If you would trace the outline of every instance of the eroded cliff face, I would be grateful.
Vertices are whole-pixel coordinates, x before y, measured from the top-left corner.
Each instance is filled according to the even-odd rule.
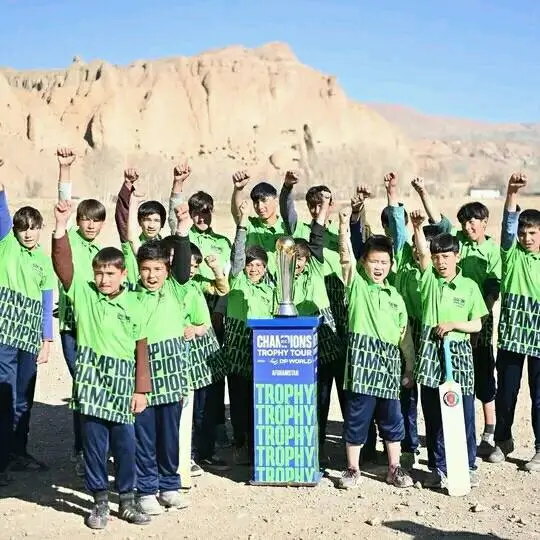
[[[394,127],[371,109],[348,99],[334,77],[322,74],[300,63],[286,44],[273,43],[256,49],[234,47],[208,52],[191,58],[177,57],[151,61],[138,61],[128,66],[114,66],[101,60],[87,64],[77,57],[67,69],[41,72],[5,70],[0,73],[0,153],[6,161],[8,188],[18,196],[54,196],[56,168],[54,150],[59,145],[69,145],[75,148],[79,156],[75,172],[78,195],[106,196],[116,191],[124,167],[137,166],[155,195],[166,195],[174,163],[188,160],[193,168],[193,182],[199,189],[209,189],[218,199],[228,198],[231,189],[230,176],[237,169],[247,168],[255,179],[266,178],[277,183],[285,169],[292,167],[303,170],[307,184],[325,182],[346,198],[355,183],[375,183],[390,167],[412,175],[415,167],[409,148]]]

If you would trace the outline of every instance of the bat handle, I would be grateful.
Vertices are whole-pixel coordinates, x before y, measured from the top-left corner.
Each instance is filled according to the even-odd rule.
[[[448,339],[444,337],[443,342],[444,359],[445,369],[445,377],[446,381],[450,382],[454,382],[453,373],[451,354],[450,347],[450,343]]]

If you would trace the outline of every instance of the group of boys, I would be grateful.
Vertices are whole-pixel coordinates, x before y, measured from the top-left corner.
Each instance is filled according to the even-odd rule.
[[[399,201],[397,176],[391,172],[383,179],[389,203],[380,216],[385,235],[373,235],[365,217],[365,202],[370,194],[367,186],[358,186],[350,204],[340,210],[337,224],[330,218],[334,203],[328,186],[311,186],[305,194],[311,222],[299,222],[293,194],[300,175],[287,171],[280,194],[269,182],[258,182],[249,193],[256,216],[251,216],[245,190],[251,178],[243,171],[234,174],[231,213],[237,228],[233,243],[212,229],[214,200],[201,190],[184,201],[184,186],[192,171],[187,165],[175,166],[168,213],[159,201],[142,201],[136,169],[127,169],[117,198],[115,218],[122,248],[99,248],[96,241],[106,218],[105,206],[95,199],[82,200],[76,208],[76,226],[69,225],[72,211],[70,169],[76,157],[69,148],[58,148],[59,180],[51,258],[39,245],[43,216],[34,208],[22,207],[10,218],[4,188],[0,185],[0,432],[0,485],[8,484],[11,470],[39,470],[47,467],[26,452],[37,365],[48,360],[53,333],[54,272],[59,279],[58,316],[62,348],[73,383],[72,397],[75,470],[95,499],[85,524],[94,529],[104,529],[108,520],[108,458],[113,455],[120,519],[143,525],[166,508],[186,506],[180,473],[180,418],[189,401],[193,403],[192,476],[230,468],[226,462],[215,455],[216,439],[226,445],[224,394],[227,379],[234,441],[233,456],[236,465],[251,465],[253,453],[253,377],[249,318],[269,318],[275,314],[279,276],[275,245],[280,236],[294,236],[296,260],[293,300],[300,315],[321,317],[318,332],[318,395],[319,454],[322,467],[327,463],[324,448],[331,391],[334,379],[344,420],[347,466],[337,486],[352,489],[361,483],[360,463],[374,458],[378,427],[389,460],[386,481],[399,488],[412,486],[411,469],[418,451],[417,406],[419,395],[424,414],[430,475],[424,485],[437,489],[445,485],[446,465],[438,387],[443,379],[443,341],[448,341],[455,378],[462,386],[471,484],[478,486],[477,455],[497,464],[514,450],[511,431],[524,361],[527,357],[536,452],[524,468],[540,471],[540,210],[517,208],[517,192],[527,184],[523,174],[509,179],[500,247],[486,233],[488,210],[482,203],[468,203],[458,211],[459,232],[437,211],[421,178],[412,181],[425,210],[410,213],[414,234],[410,243],[406,227],[409,216]],[[474,409],[474,395],[483,402],[485,427],[477,448]],[[501,297],[495,384],[493,346],[493,304]],[[168,217],[171,235],[161,235]]]

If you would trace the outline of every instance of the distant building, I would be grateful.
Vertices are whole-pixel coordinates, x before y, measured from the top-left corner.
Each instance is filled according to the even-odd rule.
[[[469,193],[470,198],[482,199],[496,199],[501,197],[501,193],[500,189],[496,188],[482,188],[477,187],[473,188],[470,188]]]

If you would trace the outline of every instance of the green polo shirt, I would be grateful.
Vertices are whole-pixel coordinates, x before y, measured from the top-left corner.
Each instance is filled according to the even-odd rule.
[[[41,349],[42,337],[43,305],[42,292],[46,290],[53,290],[55,281],[53,269],[50,258],[39,245],[30,251],[19,242],[12,230],[0,242],[0,343],[37,355]]]
[[[275,248],[277,240],[283,236],[288,236],[284,221],[279,215],[275,224],[271,225],[266,224],[258,217],[250,217],[247,226],[246,248],[255,245],[263,247],[268,254],[268,271],[271,276],[275,277],[277,273],[277,266],[275,254]]]
[[[203,261],[199,267],[199,271],[202,277],[208,280],[214,280],[214,274],[212,270],[204,260],[208,255],[215,255],[219,262],[220,267],[224,271],[230,262],[231,250],[231,241],[226,237],[216,233],[210,228],[205,231],[200,231],[193,225],[189,232],[189,237],[190,241],[199,248],[203,256]]]
[[[417,355],[417,362],[415,368],[415,378],[418,383],[434,388],[440,385],[445,378],[442,368],[442,342],[434,332],[438,324],[446,322],[465,322],[481,318],[489,314],[478,285],[472,280],[463,276],[460,269],[452,281],[447,281],[438,275],[431,264],[422,274],[420,282],[420,292],[422,300],[422,327],[420,341],[420,349]],[[446,337],[449,341],[452,354],[452,363],[454,380],[461,384],[463,395],[470,395],[474,393],[474,371],[470,334],[456,331],[448,332]]]
[[[130,242],[122,242],[121,245],[121,250],[124,255],[127,272],[127,282],[134,285],[136,284],[139,278],[139,271],[138,267],[137,258],[133,251],[133,249]],[[150,240],[142,233],[139,236],[139,238],[141,245],[145,243]],[[163,236],[159,235],[153,239],[161,240]]]

